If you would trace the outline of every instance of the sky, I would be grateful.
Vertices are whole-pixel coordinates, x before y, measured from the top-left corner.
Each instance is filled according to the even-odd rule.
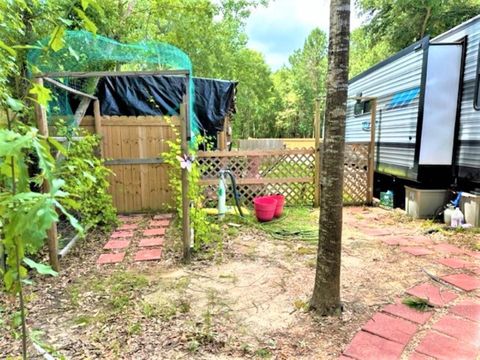
[[[329,0],[270,0],[268,7],[261,6],[253,9],[249,19],[247,20],[246,29],[249,38],[248,47],[258,51],[264,54],[266,62],[275,70],[288,63],[288,57],[292,54],[294,50],[302,48],[305,40],[309,33],[316,27],[328,32],[329,20]],[[353,30],[361,25],[361,20],[352,6],[351,27]]]

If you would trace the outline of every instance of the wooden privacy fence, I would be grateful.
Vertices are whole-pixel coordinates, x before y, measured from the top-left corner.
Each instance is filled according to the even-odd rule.
[[[215,151],[198,153],[198,160],[203,169],[203,176],[200,184],[205,187],[206,201],[215,204],[217,198],[216,191],[218,184],[218,174],[220,169],[230,169],[236,177],[237,187],[244,203],[251,204],[254,197],[268,194],[277,193],[285,195],[287,203],[291,205],[307,205],[318,204],[319,193],[317,188],[319,172],[318,173],[320,157],[313,148],[302,148],[298,149],[243,151]],[[344,204],[365,204],[368,199],[368,144],[347,144],[345,149]],[[227,196],[232,197],[231,190]]]
[[[149,210],[158,210],[173,203],[172,192],[169,185],[167,169],[167,165],[163,163],[161,156],[163,152],[168,151],[167,141],[175,139],[175,133],[172,125],[179,128],[180,122],[180,117],[171,117],[168,123],[165,118],[158,116],[103,116],[100,120],[100,132],[102,136],[102,151],[106,166],[112,171],[109,181],[110,185],[109,190],[112,196],[114,204],[120,212],[135,212]],[[94,130],[94,118],[86,115],[81,123],[81,127],[91,132]]]

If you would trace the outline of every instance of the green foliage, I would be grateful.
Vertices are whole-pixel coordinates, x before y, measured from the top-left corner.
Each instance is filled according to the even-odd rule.
[[[204,138],[198,136],[191,142],[190,153],[190,157],[194,159],[192,162],[191,168],[188,174],[188,198],[191,202],[190,213],[190,219],[195,238],[194,245],[195,250],[198,250],[205,246],[219,241],[219,226],[210,222],[206,213],[202,207],[204,199],[203,191],[199,184],[201,177],[201,168],[195,156],[200,144],[204,142]],[[169,147],[169,151],[162,154],[165,163],[169,165],[168,171],[170,188],[173,189],[176,211],[181,220],[183,216],[182,209],[182,195],[181,168],[179,159],[183,157],[181,149],[181,144],[180,135],[176,127],[172,126],[172,130],[175,135],[175,140],[167,141]]]
[[[58,218],[57,210],[64,214],[75,228],[81,233],[82,229],[75,219],[61,205],[60,200],[69,195],[60,189],[65,183],[61,180],[53,177],[55,162],[50,153],[47,142],[38,136],[35,129],[20,127],[17,132],[9,130],[0,130],[0,173],[1,179],[0,206],[0,221],[3,237],[2,241],[7,257],[7,269],[3,276],[5,287],[12,292],[18,292],[21,280],[27,278],[27,269],[21,264],[23,262],[41,273],[54,275],[55,274],[44,265],[38,264],[30,259],[25,259],[25,254],[34,254],[42,247],[46,236],[46,232]],[[29,153],[33,153],[38,160],[39,173],[31,179],[28,174]],[[49,193],[40,193],[29,191],[32,183],[40,186],[45,180],[51,184]]]
[[[434,37],[467,20],[480,12],[480,2],[476,0],[445,1],[441,0],[401,0],[395,1],[373,0],[359,0],[355,3],[366,20],[364,25],[352,31],[350,53],[350,77],[357,75],[372,66],[426,36]]]
[[[107,179],[112,172],[104,166],[104,161],[98,157],[98,149],[100,141],[96,135],[86,134],[75,131],[71,134],[74,136],[82,135],[82,139],[78,141],[73,140],[65,151],[64,157],[61,161],[56,171],[56,175],[66,181],[62,188],[69,194],[62,202],[67,210],[75,214],[85,228],[90,228],[94,226],[104,226],[108,228],[117,223],[116,210],[113,205],[112,198],[108,191],[109,184]]]
[[[313,137],[313,123],[315,111],[315,99],[319,98],[323,108],[323,98],[325,94],[325,86],[327,66],[327,36],[323,31],[317,28],[309,34],[302,49],[296,50],[289,58],[289,66],[280,69],[272,75],[275,92],[274,102],[271,106],[275,115],[274,132],[277,137]],[[269,134],[273,131],[266,131],[265,134]]]
[[[425,299],[413,296],[414,297],[408,297],[402,300],[402,303],[414,309],[421,311],[425,311],[433,307],[429,302],[427,299]]]

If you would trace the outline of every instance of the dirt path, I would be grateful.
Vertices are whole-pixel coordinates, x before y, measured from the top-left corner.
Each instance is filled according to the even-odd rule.
[[[127,263],[100,266],[95,264],[106,239],[91,238],[67,260],[65,271],[56,279],[38,279],[29,296],[29,326],[43,331],[39,337],[70,359],[174,359],[178,358],[199,359],[267,358],[288,359],[337,359],[365,323],[386,305],[394,303],[407,289],[429,280],[423,269],[432,274],[442,274],[446,267],[423,256],[414,256],[400,250],[399,246],[386,245],[382,240],[392,239],[391,235],[423,235],[425,222],[408,221],[404,216],[377,208],[346,208],[344,214],[344,233],[342,267],[342,295],[344,310],[340,317],[319,318],[306,311],[313,286],[316,246],[310,241],[273,239],[261,230],[245,228],[239,231],[225,230],[224,249],[219,253],[196,261],[187,267],[179,265],[174,246],[168,244],[161,262]],[[10,332],[0,341],[0,357],[18,354],[18,340],[13,340]],[[297,221],[316,223],[317,213],[306,211]],[[441,232],[424,237],[434,243],[451,239]],[[7,311],[12,307],[11,299],[5,299]],[[479,241],[475,234],[469,241]]]

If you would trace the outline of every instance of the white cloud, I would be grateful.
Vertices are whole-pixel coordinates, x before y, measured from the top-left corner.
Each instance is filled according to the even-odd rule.
[[[305,40],[311,30],[317,27],[328,32],[329,20],[329,0],[271,0],[267,8],[262,6],[252,10],[252,13],[247,22],[246,30],[249,37],[249,46],[254,49],[264,54],[267,62],[273,69],[277,69],[282,65],[288,63],[288,57],[293,51],[302,47]],[[354,29],[360,25],[361,21],[352,5],[352,9],[351,28]]]

